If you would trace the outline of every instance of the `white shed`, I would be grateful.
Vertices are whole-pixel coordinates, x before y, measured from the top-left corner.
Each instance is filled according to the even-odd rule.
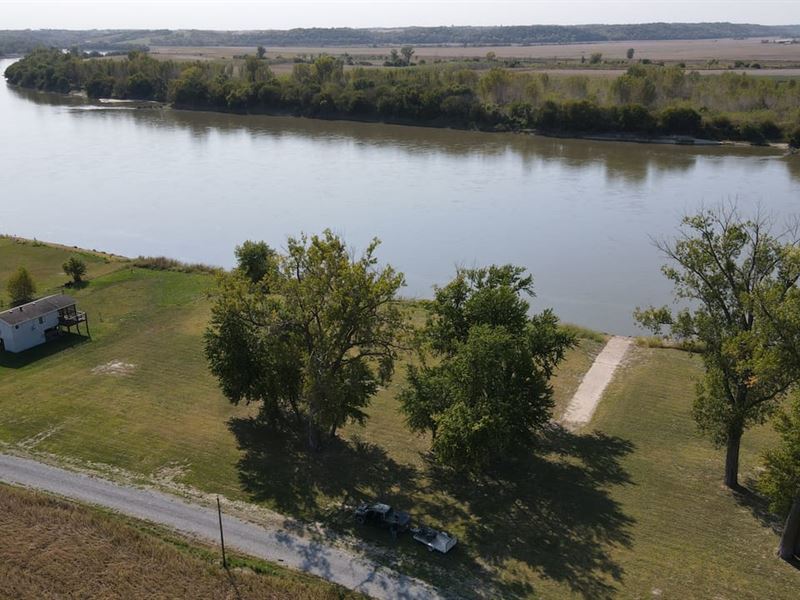
[[[78,326],[82,322],[86,322],[86,314],[76,311],[76,301],[70,297],[65,295],[53,295],[5,311],[0,313],[0,351],[7,351],[17,353],[41,344],[59,335],[63,326],[71,329],[72,324]]]

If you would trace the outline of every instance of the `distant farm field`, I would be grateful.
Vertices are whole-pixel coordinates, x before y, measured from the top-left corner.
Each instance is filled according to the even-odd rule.
[[[600,52],[606,60],[625,60],[628,48],[635,48],[635,59],[695,62],[704,62],[715,59],[722,61],[746,60],[750,61],[794,63],[800,62],[800,44],[761,43],[760,39],[722,39],[718,40],[681,40],[643,41],[521,46],[489,46],[469,47],[459,46],[415,47],[415,58],[430,61],[438,59],[482,58],[491,51],[500,59],[509,58],[555,60],[578,60],[584,55],[587,59],[593,53]],[[156,46],[151,48],[151,53],[156,56],[185,59],[224,59],[243,54],[254,53],[256,49],[251,47],[184,47]],[[280,56],[287,58],[305,54],[349,54],[356,57],[388,56],[392,47],[310,47],[273,47],[267,48],[269,58]]]

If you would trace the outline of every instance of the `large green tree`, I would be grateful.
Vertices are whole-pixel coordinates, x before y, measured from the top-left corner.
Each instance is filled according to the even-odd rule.
[[[522,268],[507,265],[458,271],[454,281],[436,291],[434,300],[429,303],[430,316],[418,339],[419,364],[408,367],[408,382],[401,394],[402,408],[413,431],[432,433],[432,452],[441,462],[455,466],[478,468],[492,460],[529,446],[538,430],[549,421],[553,404],[552,393],[548,380],[567,349],[574,343],[574,338],[559,327],[557,318],[548,310],[530,317],[526,295],[533,296],[532,279]]]
[[[317,450],[349,420],[363,422],[366,417],[364,410],[380,384],[390,379],[398,350],[397,340],[404,327],[404,315],[396,301],[397,293],[405,279],[390,266],[379,268],[374,254],[380,242],[374,240],[360,257],[352,257],[341,239],[327,230],[320,236],[289,238],[287,254],[276,257],[276,268],[267,272],[262,279],[264,285],[255,286],[237,271],[222,277],[214,302],[211,321],[205,335],[206,354],[212,371],[218,378],[224,393],[232,403],[260,401],[262,417],[273,422],[281,422],[305,430],[310,449]]]
[[[676,336],[700,342],[706,375],[698,385],[693,413],[698,426],[717,444],[726,446],[725,485],[738,489],[739,452],[742,435],[749,426],[763,422],[773,411],[784,394],[800,380],[800,321],[797,317],[800,306],[800,292],[797,285],[800,274],[800,252],[796,229],[783,234],[773,234],[768,220],[760,216],[753,219],[743,219],[735,207],[722,207],[684,218],[682,235],[672,242],[658,243],[659,248],[673,261],[662,270],[674,284],[676,300],[688,306],[674,315],[668,307],[637,309],[635,316],[641,324],[659,334],[665,326]]]
[[[779,446],[767,452],[765,456],[765,471],[759,481],[759,488],[770,497],[772,510],[779,514],[787,516],[779,548],[779,555],[787,561],[800,554],[800,395],[796,395],[788,409],[778,414],[775,420],[775,428],[782,440]]]
[[[266,277],[268,273],[278,268],[278,255],[266,242],[260,241],[257,242],[248,240],[235,248],[235,256],[237,260],[237,265],[240,272],[253,283],[257,283]]]
[[[12,306],[17,306],[32,301],[36,293],[36,287],[32,277],[27,269],[23,267],[19,267],[10,277],[6,287]]]

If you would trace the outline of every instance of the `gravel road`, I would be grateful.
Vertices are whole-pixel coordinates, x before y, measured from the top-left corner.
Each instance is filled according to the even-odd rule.
[[[571,428],[579,427],[589,422],[606,388],[611,381],[616,370],[633,342],[631,338],[619,336],[613,336],[597,357],[584,377],[569,404],[562,419],[563,423]]]
[[[302,537],[287,530],[270,529],[229,516],[222,515],[226,546],[247,554],[309,573],[378,599],[434,599],[445,598],[433,588],[420,580],[403,575],[344,550]],[[108,508],[123,514],[155,523],[216,543],[219,538],[218,516],[216,510],[188,503],[176,497],[154,491],[119,485],[106,480],[57,468],[28,459],[0,454],[0,481],[45,491],[71,499]]]

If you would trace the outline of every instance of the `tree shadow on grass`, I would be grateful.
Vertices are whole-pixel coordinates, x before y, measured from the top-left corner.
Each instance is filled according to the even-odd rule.
[[[58,337],[41,345],[19,353],[4,352],[0,352],[0,368],[4,368],[19,369],[41,360],[90,341],[88,337],[72,333],[63,333]]]
[[[244,490],[249,493],[253,500],[271,502],[278,510],[291,514],[317,517],[333,507],[320,505],[320,498],[339,498],[341,503],[368,497],[401,503],[417,474],[415,468],[393,461],[381,447],[356,440],[350,442],[336,438],[329,441],[322,452],[310,452],[305,444],[304,436],[276,428],[257,418],[231,418],[229,425],[237,440],[239,448],[243,453],[238,463],[239,477]]]
[[[749,510],[754,518],[764,527],[771,529],[775,534],[780,535],[782,532],[784,523],[782,519],[770,510],[769,504],[769,500],[755,491],[756,487],[756,480],[753,478],[748,478],[740,488],[732,492],[733,497],[738,505]]]
[[[450,494],[468,506],[472,516],[467,523],[467,537],[484,562],[503,570],[516,563],[526,565],[545,578],[567,584],[573,592],[586,598],[607,598],[613,596],[624,575],[623,569],[608,555],[612,547],[631,547],[630,529],[635,522],[610,495],[610,487],[632,483],[619,460],[634,450],[632,442],[598,433],[577,435],[555,426],[545,435],[538,452],[494,467],[489,474],[480,478],[472,478],[430,465],[437,485],[446,487]],[[534,594],[533,586],[518,582],[498,585],[504,597],[526,597]]]
[[[269,502],[280,511],[309,518],[326,518],[330,506],[321,506],[321,497],[354,503],[363,498],[382,500],[412,513],[414,520],[457,529],[461,543],[449,555],[430,554],[406,535],[393,542],[385,531],[358,528],[357,535],[385,549],[389,564],[402,557],[414,558],[415,574],[442,584],[444,589],[460,597],[521,598],[537,595],[526,574],[514,575],[514,570],[527,568],[543,577],[568,586],[574,594],[591,599],[612,597],[625,572],[608,553],[615,547],[630,547],[633,520],[611,496],[611,488],[632,483],[620,460],[634,450],[632,442],[598,433],[578,435],[554,426],[544,435],[537,451],[494,467],[478,477],[441,467],[429,459],[421,469],[394,461],[381,447],[358,441],[332,440],[323,453],[309,453],[301,436],[273,428],[257,418],[235,418],[228,423],[243,453],[238,464],[240,481],[253,500]],[[344,528],[354,529],[350,518]],[[509,575],[500,580],[498,571]]]

